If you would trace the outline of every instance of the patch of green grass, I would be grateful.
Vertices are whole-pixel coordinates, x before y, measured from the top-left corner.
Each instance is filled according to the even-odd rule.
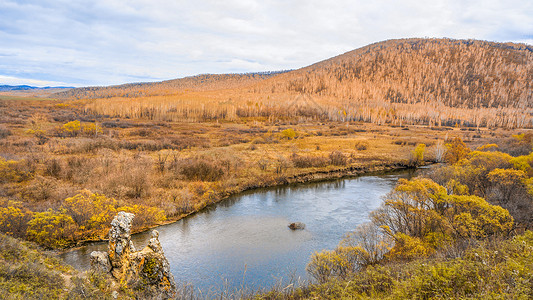
[[[20,242],[13,238],[4,235],[0,235],[0,298],[5,299],[32,299],[36,298],[45,299],[59,299],[64,292],[66,285],[62,275],[67,274],[72,270],[64,265],[58,260],[41,254],[33,244]]]

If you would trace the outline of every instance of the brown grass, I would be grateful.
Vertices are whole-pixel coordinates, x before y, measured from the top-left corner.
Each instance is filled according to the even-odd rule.
[[[0,117],[4,130],[11,133],[0,137],[0,157],[15,162],[1,172],[8,172],[1,183],[3,206],[8,207],[10,201],[16,201],[26,210],[36,212],[60,208],[66,198],[76,195],[80,190],[85,189],[115,198],[119,206],[142,205],[164,210],[168,220],[174,220],[233,194],[251,188],[281,184],[290,180],[306,181],[306,174],[327,171],[334,176],[341,176],[346,168],[369,168],[393,163],[406,164],[416,144],[423,143],[427,145],[426,157],[433,158],[437,141],[457,136],[462,138],[474,148],[491,138],[509,136],[512,132],[503,130],[493,131],[485,129],[473,132],[453,128],[449,130],[433,130],[422,126],[396,127],[354,122],[326,122],[322,120],[294,122],[289,119],[237,118],[233,121],[192,122],[110,117],[88,114],[84,102],[70,102],[66,105],[58,105],[58,101],[41,100],[3,101]],[[97,135],[84,135],[64,137],[55,134],[57,128],[74,119],[84,124],[95,123],[103,131]],[[287,132],[293,132],[294,136],[287,137]],[[115,102],[111,98],[109,108]]]

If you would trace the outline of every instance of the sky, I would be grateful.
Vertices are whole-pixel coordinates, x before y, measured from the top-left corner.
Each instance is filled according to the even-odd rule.
[[[193,1],[185,0],[0,0],[0,85],[27,84],[37,86],[89,86],[165,80],[206,73],[238,73],[297,69],[369,44],[389,39],[417,37],[472,39],[533,44],[533,0],[527,0],[415,0],[246,0]]]

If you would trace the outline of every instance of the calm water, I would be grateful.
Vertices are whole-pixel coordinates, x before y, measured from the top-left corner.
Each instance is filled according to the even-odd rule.
[[[280,280],[289,280],[289,277],[307,279],[305,269],[311,254],[318,250],[335,248],[345,233],[353,230],[357,225],[368,221],[369,212],[381,205],[383,196],[393,188],[398,178],[410,176],[406,171],[377,176],[366,176],[350,179],[258,190],[246,192],[175,223],[158,228],[162,245],[177,283],[191,283],[194,287],[203,291],[215,292],[225,286],[231,289],[243,286],[253,289],[270,287]],[[62,254],[62,258],[68,263],[79,269],[87,269],[89,265],[89,254],[95,250],[105,250],[108,243],[96,243]],[[137,249],[142,249],[147,243],[150,233],[143,233],[132,236]],[[302,231],[292,231],[287,227],[289,223],[296,221],[306,223],[306,229]]]

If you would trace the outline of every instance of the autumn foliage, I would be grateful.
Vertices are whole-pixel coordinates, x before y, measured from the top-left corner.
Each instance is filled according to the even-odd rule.
[[[236,120],[240,118],[259,117],[274,119],[287,117],[296,120],[359,121],[381,124],[422,124],[432,126],[449,126],[522,128],[533,127],[531,89],[533,56],[531,46],[520,44],[505,44],[471,40],[431,39],[406,39],[379,42],[297,70],[258,76],[251,74],[206,75],[150,84],[135,84],[99,88],[95,87],[75,89],[57,95],[66,98],[98,98],[85,106],[88,113],[122,117],[178,121]]]
[[[116,200],[97,193],[93,193],[88,190],[83,190],[78,194],[64,200],[63,205],[57,210],[51,209],[41,212],[31,212],[18,203],[10,201],[5,201],[0,208],[0,228],[2,232],[18,237],[25,237],[29,240],[50,248],[62,248],[74,245],[78,240],[97,239],[105,237],[109,229],[111,221],[118,211],[123,211],[135,213],[137,221],[133,223],[134,229],[141,229],[165,220],[165,213],[160,209],[143,205],[119,206]]]
[[[405,261],[430,257],[451,251],[464,251],[464,247],[474,241],[508,237],[515,228],[533,226],[531,217],[533,196],[530,190],[531,180],[529,171],[533,164],[530,155],[513,157],[505,153],[493,151],[494,147],[479,147],[477,151],[472,151],[459,139],[455,139],[447,145],[448,151],[445,155],[452,164],[437,168],[425,178],[417,178],[409,180],[401,179],[393,191],[386,196],[381,207],[371,213],[371,222],[362,225],[343,239],[336,249],[317,253],[313,255],[307,268],[310,274],[317,282],[324,283],[334,278],[344,280],[350,278],[374,265],[397,261]]]

